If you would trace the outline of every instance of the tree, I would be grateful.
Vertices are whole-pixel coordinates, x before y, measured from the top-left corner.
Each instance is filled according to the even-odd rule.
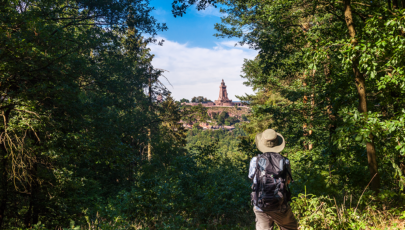
[[[220,119],[225,119],[229,117],[229,116],[228,112],[224,111],[222,111],[219,116]]]
[[[226,118],[230,117],[229,116],[229,115],[226,111],[222,111],[218,116],[218,120],[217,121],[218,125],[221,125],[225,123]]]
[[[194,4],[197,4],[197,9],[199,10],[203,10],[212,5],[216,7],[216,5],[215,4],[219,1],[217,0],[177,0],[172,2],[172,12],[174,16],[175,17],[179,16],[182,17],[186,12],[187,8]]]
[[[246,115],[244,114],[243,113],[241,117],[243,121],[247,121],[248,120]]]
[[[211,102],[211,100],[207,99],[208,98],[201,96],[197,96],[199,97],[194,97],[192,98],[192,102],[199,103],[207,102]]]
[[[147,48],[147,44],[154,41],[153,36],[159,31],[166,28],[149,15],[152,9],[142,1],[134,0],[117,4],[113,1],[95,2],[66,1],[62,2],[34,1],[26,2],[6,1],[1,4],[0,45],[0,72],[0,110],[3,120],[0,126],[0,185],[0,228],[30,227],[40,221],[50,228],[57,228],[68,225],[68,220],[76,218],[85,207],[94,211],[97,204],[93,201],[112,196],[129,184],[125,183],[132,175],[133,165],[142,163],[144,144],[148,142],[147,129],[152,121],[156,121],[156,112],[148,109],[151,97],[156,97],[160,87],[156,81],[162,72],[151,67],[152,56]],[[148,98],[143,91],[149,84],[155,93]],[[81,198],[77,194],[88,194]]]
[[[215,120],[217,120],[218,116],[218,113],[214,112],[212,112],[212,118]]]
[[[366,178],[351,178],[351,188],[359,189],[372,179],[371,188],[378,193],[380,185],[379,175],[386,174],[398,178],[390,182],[404,185],[404,175],[398,167],[402,162],[403,146],[401,142],[391,143],[392,135],[400,140],[403,133],[394,127],[389,132],[386,127],[392,127],[393,120],[402,127],[402,112],[396,109],[397,102],[404,102],[397,96],[402,95],[399,84],[404,79],[401,71],[404,67],[403,54],[397,52],[403,48],[398,45],[404,38],[400,28],[404,22],[399,16],[399,9],[404,7],[395,0],[391,9],[390,2],[382,1],[373,2],[329,1],[258,1],[254,0],[242,1],[224,1],[226,8],[221,10],[227,13],[221,24],[216,25],[220,37],[239,37],[241,43],[259,50],[259,56],[254,60],[246,61],[243,70],[246,83],[256,89],[258,94],[245,96],[238,99],[249,101],[254,110],[250,125],[245,126],[252,142],[255,134],[270,126],[282,131],[288,131],[287,140],[296,149],[302,149],[302,143],[310,143],[313,147],[310,155],[328,154],[324,162],[318,165],[329,165],[324,170],[328,172],[330,178],[335,177],[344,178],[348,172],[339,169],[339,164],[344,165],[354,173],[359,173],[355,163],[368,166],[370,176]],[[270,96],[279,94],[282,99],[274,103]],[[266,123],[256,122],[267,116]],[[252,124],[264,124],[261,128],[253,127]],[[393,162],[393,167],[382,166],[389,162]],[[366,160],[362,158],[364,150],[367,154]],[[380,143],[390,143],[388,148]],[[345,160],[350,156],[352,162]],[[394,78],[394,84],[388,78]],[[381,150],[384,154],[376,153]]]

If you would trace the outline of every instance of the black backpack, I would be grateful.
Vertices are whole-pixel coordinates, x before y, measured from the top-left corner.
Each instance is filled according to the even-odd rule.
[[[287,180],[292,179],[289,160],[278,153],[265,153],[258,156],[256,160],[256,168],[254,177],[256,178],[256,183],[253,183],[251,196],[252,200],[252,205],[254,205],[265,211],[281,210],[283,204],[287,204],[288,201],[291,201],[291,194],[287,184]]]

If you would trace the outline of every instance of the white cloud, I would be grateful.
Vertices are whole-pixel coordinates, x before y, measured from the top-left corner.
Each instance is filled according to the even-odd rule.
[[[248,49],[249,49],[249,46],[246,44],[245,43],[242,47],[238,42],[239,41],[234,41],[230,40],[232,41],[226,41],[218,43],[216,43],[218,48],[222,48],[224,47],[231,48]]]
[[[162,8],[158,8],[154,10],[153,13],[153,14],[158,15],[164,15],[164,16],[168,14],[169,13]]]
[[[153,63],[154,67],[157,68],[168,70],[165,74],[173,86],[173,89],[167,82],[167,86],[176,100],[183,98],[191,99],[194,96],[203,96],[215,101],[219,94],[219,86],[222,79],[225,81],[230,99],[237,100],[236,95],[242,95],[253,92],[251,88],[243,85],[244,80],[240,76],[244,59],[252,59],[257,55],[256,51],[252,50],[237,48],[222,45],[218,45],[211,49],[196,47],[191,47],[187,44],[182,44],[165,39],[164,46],[150,45],[152,52],[155,56]]]
[[[160,7],[156,8],[153,12],[152,10],[152,15],[157,19],[158,23],[166,23],[167,21],[167,17],[172,15],[171,14],[171,13],[167,11]]]

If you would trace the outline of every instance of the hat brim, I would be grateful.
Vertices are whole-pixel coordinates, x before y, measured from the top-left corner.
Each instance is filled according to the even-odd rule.
[[[282,143],[274,147],[267,147],[264,143],[260,141],[262,137],[262,133],[258,133],[260,134],[257,134],[255,139],[256,145],[259,151],[264,152],[262,153],[269,152],[274,152],[278,153],[282,151],[285,147],[285,141],[283,136],[279,133],[277,133],[278,143]]]

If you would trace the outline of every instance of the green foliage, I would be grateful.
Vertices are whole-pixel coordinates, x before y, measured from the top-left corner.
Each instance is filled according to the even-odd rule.
[[[239,121],[236,117],[229,117],[224,121],[229,123],[229,125],[233,125],[240,122]]]
[[[246,115],[244,113],[241,117],[243,121],[247,121],[248,120]]]
[[[193,125],[193,129],[198,130],[198,129],[202,129],[199,125],[198,123],[194,123]]]
[[[153,68],[151,55],[147,47],[157,32],[167,28],[152,18],[148,0],[114,1],[8,1],[0,3],[0,94],[0,113],[3,120],[0,124],[0,227],[7,229],[83,229],[253,229],[253,213],[249,204],[250,181],[246,178],[248,162],[258,151],[254,144],[255,134],[271,127],[282,133],[288,144],[283,153],[291,159],[295,182],[291,186],[295,197],[292,206],[302,229],[331,229],[402,228],[405,216],[403,191],[405,162],[404,131],[404,6],[395,1],[364,1],[352,2],[356,37],[349,35],[344,13],[344,1],[240,0],[203,1],[187,0],[173,1],[173,14],[180,17],[190,5],[196,3],[199,10],[217,2],[225,5],[223,23],[216,26],[222,37],[239,37],[241,42],[261,51],[255,60],[246,60],[243,69],[246,85],[253,87],[255,94],[239,97],[251,105],[253,114],[231,132],[223,130],[204,131],[196,127],[186,133],[180,122],[194,123],[207,120],[207,109],[202,106],[181,106],[159,81],[161,71]],[[379,173],[384,180],[378,194],[368,190],[369,179],[366,143],[374,143],[377,152]],[[353,71],[356,67],[365,77],[368,113],[358,112],[359,100]],[[238,120],[224,111],[213,115],[218,124],[232,125]],[[207,102],[207,98],[195,97],[194,102]],[[306,195],[306,188],[316,195]]]
[[[123,189],[129,187],[134,168],[145,157],[144,150],[151,124],[159,121],[154,127],[156,144],[154,148],[162,151],[162,158],[171,151],[181,154],[177,147],[181,146],[164,126],[163,121],[169,122],[157,106],[151,106],[157,95],[167,96],[168,92],[157,82],[161,72],[151,67],[152,56],[146,46],[153,38],[141,37],[147,33],[152,36],[166,27],[158,24],[149,14],[152,9],[143,1],[134,0],[117,4],[113,1],[94,2],[60,1],[3,1],[0,5],[1,16],[0,33],[1,61],[0,68],[0,111],[2,118],[0,129],[0,227],[7,229],[17,226],[31,227],[40,222],[50,228],[68,227],[70,220],[84,221],[84,211],[97,212],[97,208],[104,205],[107,199]],[[150,99],[145,95],[144,90],[150,83],[152,91]]]
[[[216,151],[223,156],[236,161],[248,161],[247,157],[239,151],[240,137],[245,136],[244,130],[237,125],[232,131],[228,131],[224,129],[214,130],[189,130],[186,138],[187,142],[186,148],[190,151],[195,146],[207,146],[211,145],[217,141],[217,147]]]
[[[146,46],[155,39],[143,37],[147,32],[154,36],[158,30],[165,29],[164,25],[159,25],[149,14],[151,10],[146,1],[134,0],[117,5],[113,2],[60,2],[34,1],[20,5],[14,1],[6,1],[1,6],[1,53],[1,100],[0,110],[3,120],[0,126],[1,147],[0,152],[0,226],[6,229],[75,229],[79,227],[93,229],[170,228],[220,225],[234,227],[234,223],[247,213],[251,215],[249,201],[245,199],[249,192],[249,182],[242,174],[241,163],[238,157],[228,158],[215,143],[185,149],[185,132],[179,121],[202,121],[207,118],[206,108],[201,106],[187,107],[175,102],[159,80],[162,71],[153,68],[151,62],[153,57]],[[245,223],[238,221],[240,225],[250,225],[250,218]]]
[[[135,184],[130,191],[122,191],[111,205],[120,215],[132,220],[136,219],[141,226],[154,226],[160,229],[181,228],[187,228],[202,224],[210,225],[214,223],[219,224],[229,224],[245,214],[249,208],[249,201],[245,198],[249,196],[249,181],[241,177],[243,172],[231,161],[218,152],[217,142],[208,145],[191,147],[189,155],[173,157],[168,167],[164,167],[158,162],[153,162],[138,171],[147,173],[140,173],[135,180]]]
[[[182,120],[187,123],[203,122],[205,121],[209,118],[207,112],[207,108],[202,106],[200,103],[199,105],[195,106],[182,106]]]
[[[260,50],[258,57],[254,60],[247,60],[243,68],[245,84],[256,90],[257,94],[240,97],[242,101],[248,101],[252,107],[253,116],[249,117],[250,123],[243,126],[248,136],[247,141],[253,142],[255,134],[271,127],[283,134],[289,146],[284,152],[292,158],[297,176],[297,193],[304,185],[311,186],[322,194],[338,195],[342,190],[346,192],[360,192],[373,176],[368,172],[372,166],[368,162],[366,144],[371,143],[375,145],[379,176],[384,179],[381,189],[394,189],[399,193],[403,188],[405,164],[402,149],[404,114],[398,103],[404,104],[403,47],[404,36],[399,28],[403,28],[403,6],[397,5],[393,10],[385,1],[369,2],[352,2],[353,18],[356,33],[354,41],[350,36],[344,14],[344,2],[294,1],[223,1],[227,8],[221,9],[228,14],[216,27],[220,37],[239,37],[240,41]],[[358,113],[359,99],[353,68],[357,68],[365,77],[366,97],[368,114]]]
[[[252,116],[249,116],[249,123],[241,123],[247,135],[240,143],[240,149],[247,155],[253,154],[255,135],[268,128],[273,128],[282,134],[286,140],[287,147],[282,153],[291,159],[295,183],[291,186],[295,194],[302,193],[305,186],[321,198],[312,198],[313,203],[326,197],[340,197],[336,203],[343,203],[348,194],[360,194],[374,176],[373,167],[379,170],[377,176],[384,178],[384,182],[372,189],[377,192],[384,193],[389,190],[399,198],[403,192],[405,167],[403,147],[404,134],[403,130],[405,110],[398,106],[404,104],[404,59],[403,44],[405,40],[403,31],[404,25],[404,5],[398,1],[358,1],[294,1],[222,0],[225,7],[221,10],[227,14],[216,27],[219,37],[238,37],[241,45],[246,44],[260,52],[254,60],[246,60],[243,69],[245,84],[255,89],[255,94],[238,97],[243,101],[248,101],[252,109]],[[322,217],[320,222],[312,222],[314,209],[300,215],[304,218],[302,222],[303,228],[323,229],[327,228],[342,229],[360,229],[380,224],[369,220],[374,213],[387,208],[382,206],[373,206],[371,197],[368,201],[368,217],[356,219],[352,211],[333,209],[322,211],[332,217]],[[349,17],[344,11],[351,8],[353,22],[348,23]],[[376,163],[369,159],[375,147]],[[323,220],[332,226],[322,225]],[[364,75],[364,86],[360,81]]]
[[[229,116],[228,112],[224,111],[222,111],[219,115],[213,116],[216,117],[217,117],[217,124],[220,125],[231,125],[231,121],[227,118],[229,118]]]
[[[383,191],[384,194],[391,194],[391,196],[383,195],[387,198],[375,200],[375,196],[369,193],[362,200],[362,202],[355,202],[352,195],[346,196],[345,195],[343,203],[337,203],[336,199],[325,196],[320,196],[300,194],[294,198],[292,205],[293,212],[300,221],[301,229],[365,229],[369,226],[374,226],[375,229],[400,229],[405,225],[399,218],[404,211],[403,206],[401,207],[397,202],[405,202],[402,198],[392,194],[390,191]],[[378,211],[378,210],[388,209],[385,211]],[[395,204],[394,209],[392,204]]]

